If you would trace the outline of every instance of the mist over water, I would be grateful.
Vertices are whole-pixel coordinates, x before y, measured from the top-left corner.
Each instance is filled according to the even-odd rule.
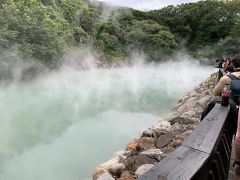
[[[27,82],[11,83],[0,87],[0,113],[1,117],[0,132],[0,180],[76,180],[91,179],[91,174],[97,165],[109,159],[115,151],[124,149],[129,140],[135,137],[138,137],[140,132],[159,120],[163,114],[168,112],[175,102],[189,90],[207,78],[214,70],[213,68],[200,66],[197,62],[190,62],[186,61],[176,62],[169,62],[162,64],[154,64],[146,65],[140,64],[127,67],[112,69],[101,69],[79,70],[69,67],[64,68],[57,72],[52,72],[41,78]]]
[[[118,6],[129,7],[134,9],[143,10],[150,10],[159,9],[165,7],[169,5],[176,5],[184,3],[196,2],[200,0],[160,0],[162,1],[156,0],[98,0],[96,1],[104,2],[109,3],[107,4]],[[91,0],[93,1],[95,0]]]

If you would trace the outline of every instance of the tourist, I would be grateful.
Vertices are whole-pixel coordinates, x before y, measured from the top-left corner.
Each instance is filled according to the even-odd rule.
[[[217,59],[216,62],[216,68],[222,68],[223,66],[224,60],[222,59]]]
[[[223,67],[224,69],[228,67],[231,63],[231,58],[226,58],[223,63],[222,65],[222,69]]]
[[[231,78],[226,75],[221,78],[216,86],[213,91],[213,95],[216,96],[221,96],[221,93],[225,85],[226,84],[230,84],[231,80]],[[240,77],[240,54],[236,54],[238,55],[235,55],[232,61],[233,62],[229,61],[232,63],[234,70],[235,71],[230,74],[236,75],[234,76],[239,77]],[[229,64],[225,62],[225,66],[227,64]]]
[[[225,70],[226,75],[227,75],[234,72],[234,68],[232,64],[231,64],[227,66]]]

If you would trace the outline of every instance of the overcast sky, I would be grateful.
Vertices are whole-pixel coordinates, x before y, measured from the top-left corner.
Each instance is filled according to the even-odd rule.
[[[168,5],[174,5],[191,2],[196,2],[200,0],[98,0],[100,1],[107,2],[114,5],[124,6],[134,8],[134,9],[145,10],[159,9]]]

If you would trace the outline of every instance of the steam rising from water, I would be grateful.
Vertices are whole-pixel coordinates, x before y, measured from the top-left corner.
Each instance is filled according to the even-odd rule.
[[[128,7],[135,9],[142,10],[148,10],[159,9],[165,7],[169,5],[178,5],[184,3],[196,2],[200,0],[160,0],[162,1],[156,0],[97,0],[101,2],[106,2],[113,5]]]
[[[58,72],[53,72],[40,79],[29,82],[10,84],[7,86],[2,86],[0,90],[0,112],[1,116],[0,135],[0,180],[76,180],[91,179],[90,176],[96,166],[110,158],[113,152],[124,148],[127,143],[131,139],[138,136],[141,131],[160,119],[161,115],[167,112],[182,95],[195,86],[210,75],[212,68],[206,67],[202,67],[196,62],[181,61],[181,62],[170,62],[162,64],[154,64],[145,66],[141,64],[130,67],[111,69],[95,69],[84,71],[77,70],[69,67],[65,68]]]

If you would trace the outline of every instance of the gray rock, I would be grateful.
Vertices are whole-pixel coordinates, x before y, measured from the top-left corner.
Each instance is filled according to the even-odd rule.
[[[207,90],[202,93],[205,95],[211,95],[211,91],[209,90]]]
[[[182,141],[186,140],[189,135],[192,134],[193,130],[188,130],[183,133],[175,136],[174,140],[172,141],[177,141],[178,140]],[[179,143],[179,142],[180,141],[176,142]]]
[[[193,91],[190,93],[191,98],[192,97],[195,97],[199,94],[197,92]],[[189,99],[188,101],[190,101]]]
[[[194,130],[195,129],[197,125],[192,124],[188,124],[187,127],[188,130]]]
[[[163,117],[164,120],[167,121],[168,121],[176,117],[177,116],[179,115],[175,112],[171,112],[169,113],[164,116]]]
[[[115,152],[112,158],[116,157],[117,158],[119,162],[123,162],[130,154],[130,151],[120,150],[122,151],[119,151]]]
[[[195,111],[191,110],[190,111],[186,111],[188,112],[183,113],[181,117],[185,119],[186,118],[191,118],[196,116],[196,115]]]
[[[170,146],[168,147],[164,147],[162,150],[163,153],[166,154],[167,154],[172,152],[176,149]]]
[[[178,113],[181,114],[182,114],[187,111],[186,105],[181,105],[177,110]]]
[[[198,93],[204,92],[203,91],[203,87],[202,89],[201,84],[199,88],[196,88],[195,92],[196,91]]]
[[[135,175],[137,175],[139,177],[140,176],[150,169],[155,165],[152,164],[145,164],[141,166],[136,170]]]
[[[184,123],[185,124],[192,124],[196,123],[198,119],[193,117],[194,118],[185,118]]]
[[[169,133],[165,133],[167,134],[162,135],[158,138],[157,138],[155,142],[155,146],[161,149],[162,148],[168,144],[173,140],[173,135],[170,131]]]
[[[160,136],[169,132],[169,130],[163,129],[153,129],[153,130],[156,135],[157,136],[154,138],[158,138]]]
[[[203,82],[202,84],[202,88],[207,89],[209,88],[209,84],[208,86],[209,83]]]
[[[149,137],[156,138],[157,137],[156,133],[152,130],[148,129],[149,130],[144,130],[141,135],[141,137]]]
[[[139,167],[144,164],[155,164],[160,161],[157,161],[159,160],[153,159],[147,155],[141,154],[137,155],[134,155],[128,158],[125,165],[126,169],[131,172],[135,172],[138,168]]]
[[[184,122],[184,118],[183,118],[179,116],[176,116],[171,119],[169,119],[170,124],[172,125],[176,123],[183,123]]]
[[[108,167],[108,171],[114,176],[119,176],[124,169],[125,169],[125,165],[122,163],[115,163],[117,164],[112,164]]]
[[[198,117],[202,114],[203,110],[204,109],[200,106],[196,106],[193,110],[195,111],[197,117]]]
[[[105,173],[101,175],[97,180],[114,180],[114,179],[109,173]]]
[[[170,128],[171,126],[170,122],[166,121],[167,120],[161,120],[163,121],[159,121],[150,128],[152,130],[156,129],[160,129],[161,130]]]
[[[144,151],[140,154],[146,155],[154,159],[157,159],[158,161],[162,160],[165,156],[165,155],[160,149],[154,148],[155,149],[150,149],[146,151]]]
[[[191,97],[189,96],[185,96],[182,98],[182,102],[184,103]]]
[[[154,147],[154,143],[155,139],[154,138],[146,137],[141,137],[138,142],[139,143],[138,146],[141,150],[146,150],[150,149]]]
[[[184,112],[186,112],[193,109],[196,105],[197,103],[197,101],[189,101],[185,104],[185,108],[186,108]]]
[[[177,123],[176,123],[170,128],[170,132],[174,132],[174,134],[180,134],[186,131],[187,129],[186,130],[186,125],[181,124]],[[184,122],[185,121],[181,122],[184,123]],[[185,120],[184,118],[183,120]]]
[[[174,139],[175,140],[180,140],[178,139],[183,140],[185,139],[185,136],[182,134],[178,134],[180,135],[176,135]]]
[[[140,150],[139,143],[139,139],[133,139],[132,141],[128,143],[127,147],[127,151],[133,152],[134,151],[139,151]]]
[[[176,103],[175,108],[176,109],[177,109],[182,105],[186,103],[190,97],[191,96],[187,95],[185,96]]]
[[[187,137],[191,134],[192,134],[193,131],[191,130],[189,130],[183,133],[183,135]]]
[[[209,102],[211,98],[211,96],[206,96],[200,100],[199,103],[202,107],[205,107]]]
[[[198,92],[197,95],[193,97],[192,97],[185,103],[193,102],[198,100],[198,94],[199,96]]]
[[[132,175],[129,171],[123,171],[119,179],[117,180],[132,180],[136,179],[136,177]]]
[[[175,139],[177,140],[173,140],[173,143],[172,141],[171,146],[176,148],[177,147],[181,146],[183,141],[185,140],[181,139]]]

